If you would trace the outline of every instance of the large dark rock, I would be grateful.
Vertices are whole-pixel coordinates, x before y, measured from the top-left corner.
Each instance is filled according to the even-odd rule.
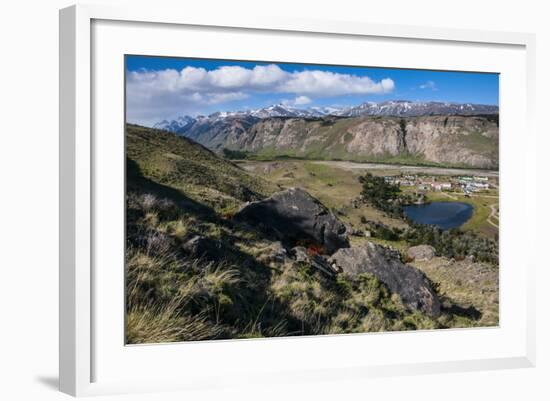
[[[258,228],[264,232],[274,236],[288,246],[293,246],[297,244],[309,244],[322,247],[324,252],[331,254],[341,248],[349,246],[345,225],[337,217],[315,198],[302,189],[294,188],[276,193],[267,199],[250,203],[245,206],[234,216],[234,220],[244,222]]]
[[[392,291],[400,296],[406,307],[415,310],[419,310],[433,317],[439,316],[441,307],[440,302],[427,277],[419,270],[401,262],[398,252],[370,242],[366,245],[361,247],[347,248],[338,250],[330,259],[332,263],[341,268],[344,274],[355,275],[363,273],[370,273],[374,275]]]

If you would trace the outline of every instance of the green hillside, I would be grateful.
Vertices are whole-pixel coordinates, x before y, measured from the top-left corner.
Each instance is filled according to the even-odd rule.
[[[136,179],[142,177],[175,190],[198,202],[203,203],[219,211],[234,208],[244,201],[258,200],[272,193],[277,188],[259,178],[249,175],[238,166],[229,161],[222,159],[203,146],[189,139],[167,132],[128,124],[126,132],[126,150],[128,169],[128,184],[130,189],[136,186]],[[141,180],[138,186],[146,184]]]

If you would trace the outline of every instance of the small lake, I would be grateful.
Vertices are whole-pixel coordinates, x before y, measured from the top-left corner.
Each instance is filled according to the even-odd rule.
[[[473,207],[467,203],[457,202],[433,202],[429,204],[404,206],[404,212],[407,217],[416,223],[431,225],[435,225],[444,230],[459,227],[469,220],[472,216],[473,212]]]

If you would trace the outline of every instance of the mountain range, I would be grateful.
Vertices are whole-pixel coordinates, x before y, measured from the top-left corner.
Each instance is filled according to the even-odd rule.
[[[153,128],[161,129],[182,134],[195,122],[207,120],[211,122],[226,118],[237,117],[243,118],[252,117],[261,119],[274,117],[303,118],[319,118],[331,116],[340,117],[381,116],[395,116],[408,117],[438,115],[483,115],[498,114],[499,106],[465,103],[435,102],[416,102],[404,100],[393,100],[381,102],[366,102],[356,106],[346,107],[311,107],[302,109],[283,104],[276,104],[263,108],[244,111],[218,112],[205,116],[182,116],[172,120],[164,120],[154,124]]]
[[[498,106],[433,102],[388,101],[380,103],[364,103],[355,107],[341,108],[319,108],[299,109],[280,104],[244,112],[219,112],[206,116],[191,117],[184,116],[172,121],[163,121],[155,124],[154,128],[170,131],[189,138],[218,153],[232,152],[240,157],[269,158],[289,157],[296,158],[432,165],[494,169],[498,168],[499,121]]]

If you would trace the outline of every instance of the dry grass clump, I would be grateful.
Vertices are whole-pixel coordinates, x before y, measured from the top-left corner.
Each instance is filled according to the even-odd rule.
[[[216,264],[198,259],[190,260],[181,260],[162,240],[163,236],[151,231],[145,241],[147,245],[142,249],[128,247],[126,258],[127,262],[126,271],[127,305],[126,338],[128,344],[163,342],[204,340],[219,338],[225,330],[219,323],[224,307],[231,304],[233,287],[240,283],[239,272],[231,266],[225,263]]]
[[[336,295],[325,288],[321,280],[304,265],[295,265],[286,269],[280,276],[276,276],[273,281],[271,287],[275,297],[282,303],[286,305],[290,314],[301,323],[301,331],[311,334],[320,334],[324,332],[323,328],[327,323],[334,310],[334,306],[337,304]]]
[[[127,326],[126,338],[128,344],[154,343],[184,341],[191,341],[212,339],[217,337],[220,333],[220,328],[215,325],[211,325],[205,316],[201,315],[193,315],[183,312],[186,301],[184,297],[179,298],[175,298],[167,304],[159,305],[132,305],[128,311],[126,324]]]

